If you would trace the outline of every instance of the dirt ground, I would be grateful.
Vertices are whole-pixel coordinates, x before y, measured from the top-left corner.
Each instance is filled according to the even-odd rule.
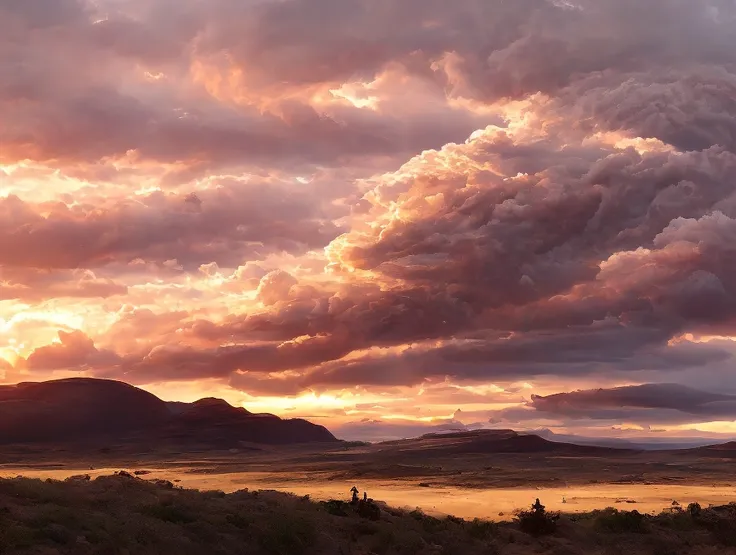
[[[683,506],[696,501],[704,506],[725,504],[736,499],[733,459],[680,452],[629,452],[603,451],[604,455],[573,456],[556,453],[478,453],[462,456],[437,450],[423,452],[400,443],[395,445],[297,447],[217,452],[184,453],[160,451],[128,452],[122,448],[112,448],[104,452],[77,450],[7,450],[1,454],[0,477],[25,476],[62,479],[75,474],[105,475],[121,469],[149,472],[151,477],[171,480],[184,487],[231,492],[246,488],[290,492],[318,499],[344,498],[353,484],[374,498],[398,507],[419,508],[430,514],[450,514],[466,518],[507,519],[514,510],[528,506],[538,497],[551,509],[574,513],[612,507],[649,513],[661,511],[676,501]]]

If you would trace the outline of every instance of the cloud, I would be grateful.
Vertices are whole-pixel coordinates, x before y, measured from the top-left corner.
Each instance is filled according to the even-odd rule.
[[[7,300],[15,300],[35,302],[50,298],[95,298],[102,299],[120,295],[125,295],[128,291],[127,286],[112,279],[99,277],[89,270],[41,270],[33,268],[0,267],[0,301]]]
[[[91,2],[37,0],[0,6],[0,114],[0,331],[10,330],[28,372],[63,370],[125,379],[135,383],[216,382],[238,395],[297,397],[306,392],[337,400],[341,394],[401,396],[408,389],[433,389],[431,404],[451,414],[437,388],[545,384],[544,394],[575,382],[696,384],[699,371],[710,389],[733,360],[733,347],[710,336],[735,337],[736,139],[736,9],[730,0],[637,0],[520,1],[356,0]],[[599,418],[671,423],[730,416],[724,402],[703,402],[662,386],[646,386],[648,397],[673,395],[685,405],[614,407],[608,393],[592,396],[602,407],[578,408],[577,416],[535,406],[515,396],[506,408],[483,408],[466,390],[462,412],[500,418],[592,422]],[[65,333],[51,345],[50,328]]]
[[[442,126],[438,119],[428,127],[419,116],[407,124],[391,116],[363,110],[333,97],[330,90],[344,84],[328,81],[319,88],[325,102],[313,101],[314,91],[302,91],[294,97],[252,86],[237,86],[231,91],[220,91],[244,72],[240,66],[221,65],[220,59],[235,60],[242,51],[243,30],[258,22],[260,7],[231,1],[220,2],[215,6],[199,1],[173,5],[160,1],[147,9],[132,1],[114,7],[82,2],[67,2],[48,10],[2,6],[3,53],[7,62],[0,94],[0,114],[6,123],[0,136],[4,162],[25,159],[59,164],[66,168],[121,159],[133,153],[138,161],[187,165],[187,171],[175,174],[191,177],[213,171],[247,167],[313,168],[395,159],[463,137],[480,125],[478,116],[447,107],[441,109]],[[275,69],[274,61],[263,59],[261,72]],[[289,23],[272,21],[272,32]],[[239,21],[239,32],[232,34],[232,21]],[[437,89],[437,98],[444,101],[441,87]],[[266,103],[275,103],[271,109],[261,110]]]
[[[0,139],[6,157],[64,161],[66,166],[124,157],[133,151],[140,162],[184,163],[197,173],[246,165],[308,167],[391,161],[462,138],[491,119],[448,105],[446,95],[491,103],[506,98],[519,99],[538,92],[583,110],[581,121],[613,129],[641,128],[641,132],[685,145],[729,144],[733,133],[728,114],[729,74],[718,68],[734,62],[731,28],[733,6],[712,0],[709,9],[697,9],[685,2],[659,0],[645,7],[629,2],[587,1],[571,11],[544,0],[514,2],[465,0],[451,5],[434,2],[388,2],[380,8],[365,0],[243,3],[225,0],[212,5],[197,0],[178,6],[175,18],[165,1],[147,8],[132,0],[116,9],[84,2],[67,2],[46,11],[5,6],[5,53],[9,63],[0,105],[6,125]],[[370,111],[332,93],[345,87],[361,90],[377,99],[381,109]],[[396,110],[397,88],[415,98]],[[695,93],[699,99],[686,113],[680,104]],[[411,117],[413,107],[422,104],[424,112]],[[650,112],[662,104],[669,113]],[[684,122],[677,113],[693,114]],[[437,91],[430,99],[424,91]]]
[[[736,156],[717,148],[692,153],[646,152],[616,148],[603,142],[563,148],[564,137],[528,140],[504,129],[490,128],[463,143],[420,155],[395,173],[382,176],[364,198],[372,205],[364,217],[374,225],[367,228],[357,226],[331,243],[326,252],[336,274],[346,279],[311,287],[281,271],[263,276],[256,296],[267,308],[218,322],[196,321],[187,332],[191,339],[215,345],[202,351],[185,345],[155,350],[133,365],[133,373],[178,379],[227,375],[237,370],[260,372],[299,370],[304,386],[369,384],[380,385],[412,385],[431,377],[475,378],[591,372],[608,367],[633,370],[697,365],[729,356],[704,346],[669,346],[671,337],[714,325],[727,325],[735,315],[730,277],[731,194],[720,180],[736,171]],[[439,340],[443,344],[403,350],[397,363],[401,372],[388,371],[392,358],[344,356],[374,348],[390,348]]]
[[[267,274],[261,278],[257,291],[257,299],[266,305],[272,305],[276,304],[280,301],[288,299],[291,288],[298,283],[298,280],[286,272],[280,270],[276,270]]]
[[[510,382],[547,376],[554,377],[581,378],[612,373],[630,373],[644,371],[663,371],[670,374],[688,369],[701,368],[709,364],[731,361],[733,353],[713,346],[683,343],[672,346],[650,346],[645,330],[621,329],[619,338],[610,330],[603,329],[596,338],[595,332],[581,328],[565,333],[526,334],[518,339],[477,340],[466,342],[450,342],[438,347],[413,347],[388,354],[376,353],[323,364],[304,378],[303,383],[313,388],[340,388],[360,385],[378,388],[385,387],[419,385],[427,381],[441,381],[447,378],[462,382]]]
[[[76,330],[71,332],[59,331],[59,342],[36,349],[25,361],[26,369],[36,372],[43,372],[59,370],[85,370],[96,367],[103,367],[119,362],[119,357],[112,351],[98,350],[91,339],[81,331]]]
[[[733,420],[736,415],[736,396],[713,393],[709,393],[677,384],[647,384],[643,385],[562,393],[547,396],[532,396],[530,405],[536,412],[568,419],[583,419],[632,422],[650,424],[684,423],[699,421]]]
[[[36,205],[12,196],[0,199],[0,264],[11,267],[54,268],[86,268],[102,266],[113,262],[152,261],[163,263],[173,259],[188,267],[214,262],[231,267],[242,265],[260,249],[298,253],[325,245],[340,232],[318,206],[311,204],[306,196],[298,191],[274,185],[265,188],[256,183],[231,181],[221,183],[218,188],[197,193],[198,203],[193,203],[190,196],[174,193],[155,192],[148,195],[121,199],[102,206],[90,205],[72,206],[59,202]]]

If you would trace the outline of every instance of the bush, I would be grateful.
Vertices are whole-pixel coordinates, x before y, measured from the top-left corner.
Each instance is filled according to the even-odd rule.
[[[348,503],[342,501],[336,500],[331,500],[320,503],[328,513],[334,516],[339,516],[344,517],[348,516],[347,510],[349,506]]]
[[[409,516],[420,523],[423,529],[427,532],[432,533],[447,527],[447,523],[439,519],[425,514],[419,509],[415,509],[409,513]]]
[[[736,547],[736,527],[732,521],[719,519],[713,522],[710,526],[711,532],[715,540],[721,545],[728,547]]]
[[[369,519],[375,521],[380,520],[381,514],[380,508],[374,503],[370,501],[363,501],[361,500],[358,506],[358,513],[361,517]]]
[[[312,522],[303,518],[275,519],[266,529],[262,530],[258,540],[259,545],[268,553],[272,555],[301,555],[314,552],[311,548],[315,545],[317,538],[316,528]]]
[[[614,508],[609,508],[604,511],[596,512],[595,524],[598,529],[608,532],[617,533],[643,533],[647,532],[645,516],[637,511],[619,511]]]
[[[538,536],[551,534],[555,532],[557,523],[558,516],[549,514],[544,512],[534,511],[522,511],[516,516],[522,531],[533,536]]]
[[[696,502],[694,503],[690,503],[687,507],[687,511],[693,518],[698,517],[702,514],[702,510],[701,505]]]
[[[196,521],[196,516],[186,509],[180,506],[176,505],[171,501],[164,501],[157,504],[144,507],[142,513],[153,517],[163,521],[178,524],[188,524]]]
[[[495,534],[497,527],[495,523],[478,519],[474,519],[471,523],[468,524],[467,529],[470,536],[480,540],[484,540],[489,538]]]
[[[49,524],[36,530],[36,537],[41,540],[49,540],[54,543],[64,545],[72,543],[74,540],[73,534],[65,527],[59,524]]]
[[[240,514],[227,514],[225,517],[225,521],[232,526],[241,529],[246,529],[251,523],[249,519]]]
[[[540,502],[538,498],[530,511],[520,511],[516,517],[520,525],[522,531],[531,535],[536,536],[546,535],[554,533],[559,518],[559,514],[551,514],[547,513],[544,506]]]

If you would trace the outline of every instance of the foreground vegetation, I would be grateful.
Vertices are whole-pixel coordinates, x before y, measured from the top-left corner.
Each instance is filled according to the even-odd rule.
[[[242,555],[420,555],[474,555],[546,553],[553,554],[712,554],[736,553],[736,505],[706,508],[693,505],[685,509],[676,507],[655,517],[610,509],[582,515],[549,515],[538,509],[519,514],[513,522],[497,524],[480,520],[466,521],[452,517],[437,519],[417,511],[405,512],[382,506],[355,506],[339,501],[323,503],[275,492],[203,492],[179,489],[169,482],[147,481],[127,474],[87,480],[83,477],[62,482],[25,479],[0,480],[0,554],[167,555],[237,554]]]

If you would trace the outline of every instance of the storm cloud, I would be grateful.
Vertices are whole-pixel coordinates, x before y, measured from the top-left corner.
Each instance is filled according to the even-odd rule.
[[[0,3],[0,119],[0,358],[14,365],[7,375],[31,377],[62,373],[115,377],[139,384],[222,388],[236,399],[306,398],[336,405],[357,424],[409,417],[410,408],[364,398],[406,399],[441,387],[519,389],[537,396],[505,398],[506,407],[482,408],[483,399],[452,406],[457,395],[431,397],[432,417],[448,423],[457,411],[505,419],[680,425],[734,419],[731,380],[736,317],[736,7],[731,0],[573,0],[458,0],[333,0],[37,1]],[[708,373],[703,392],[689,389],[698,370]]]

